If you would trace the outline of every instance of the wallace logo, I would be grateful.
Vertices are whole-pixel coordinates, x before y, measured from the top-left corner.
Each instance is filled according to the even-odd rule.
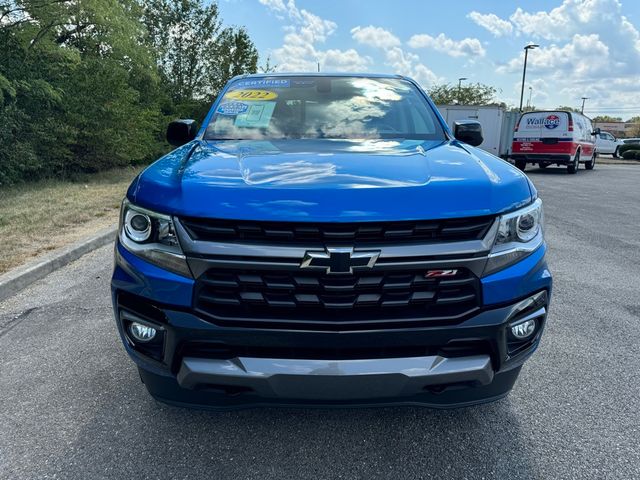
[[[551,114],[545,118],[543,122],[544,126],[548,129],[554,129],[559,126],[560,122],[560,118],[556,115]]]
[[[527,126],[539,126],[544,125],[548,129],[553,129],[557,128],[560,124],[560,117],[554,114],[550,114],[545,118],[527,118]]]

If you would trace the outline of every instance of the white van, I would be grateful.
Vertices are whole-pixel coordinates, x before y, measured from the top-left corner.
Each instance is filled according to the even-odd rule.
[[[544,168],[551,164],[566,165],[568,173],[576,173],[580,163],[584,163],[586,168],[590,170],[594,168],[596,159],[595,137],[599,132],[594,131],[590,119],[583,115],[577,113],[564,111],[536,111],[522,114],[515,128],[511,156],[518,168],[525,170],[527,162],[537,164],[540,168]]]

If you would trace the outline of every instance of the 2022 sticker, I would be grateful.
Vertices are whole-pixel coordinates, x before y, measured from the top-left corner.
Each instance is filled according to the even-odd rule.
[[[273,100],[277,98],[278,94],[272,91],[252,89],[248,90],[241,89],[243,90],[234,90],[229,92],[225,95],[225,99],[235,100],[250,101],[262,101]]]

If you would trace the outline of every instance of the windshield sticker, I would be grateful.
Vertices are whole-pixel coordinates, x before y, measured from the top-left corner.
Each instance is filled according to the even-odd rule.
[[[294,79],[293,82],[293,86],[296,87],[303,87],[301,88],[309,87],[313,87],[316,85],[316,81],[311,79],[299,79],[301,80]]]
[[[229,87],[229,90],[244,89],[276,88],[290,88],[290,79],[257,79],[255,80],[243,80],[236,82]]]
[[[238,127],[267,128],[271,119],[276,103],[277,102],[252,102],[249,106],[248,111],[237,116],[234,125]]]
[[[247,111],[250,105],[241,102],[235,101],[231,102],[227,102],[223,103],[218,107],[217,112],[222,115],[235,116],[243,113]]]
[[[225,97],[227,99],[249,101],[258,101],[273,100],[278,97],[277,93],[271,91],[261,90],[235,90],[226,94]]]

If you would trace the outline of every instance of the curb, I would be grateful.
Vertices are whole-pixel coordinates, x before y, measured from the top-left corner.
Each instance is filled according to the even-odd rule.
[[[605,160],[600,158],[599,157],[596,163],[596,167],[598,164],[605,165],[636,165],[640,166],[640,162],[639,161],[629,160],[622,160],[612,159],[614,160],[609,159]]]
[[[115,240],[117,226],[111,226],[98,232],[94,235],[81,240],[73,244],[54,251],[36,259],[33,261],[0,275],[0,302],[14,295],[20,291],[53,271],[66,265],[86,254]]]

